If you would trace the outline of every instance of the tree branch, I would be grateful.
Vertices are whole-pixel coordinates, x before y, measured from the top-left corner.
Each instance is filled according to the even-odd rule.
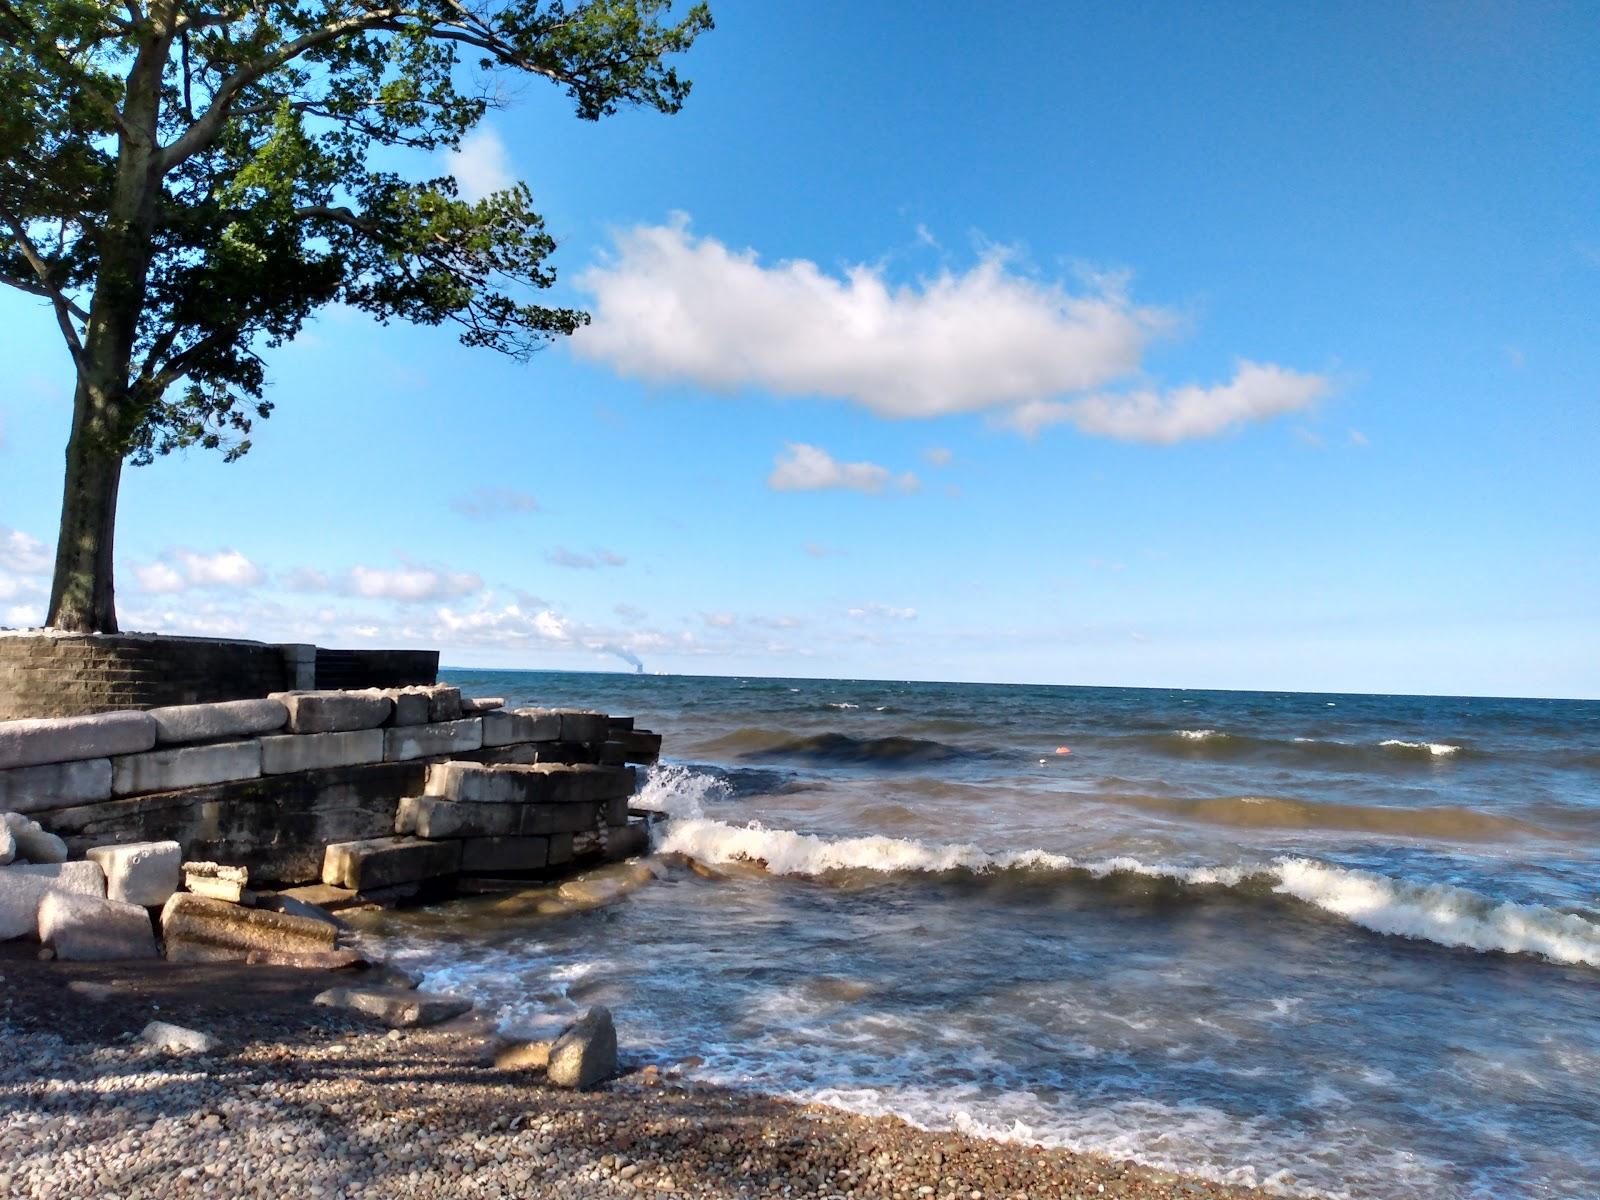
[[[21,222],[9,214],[0,214],[0,219],[11,229],[14,240],[39,280],[39,287],[35,289],[23,288],[49,298],[56,314],[59,326],[75,364],[81,360],[83,347],[78,332],[71,323],[75,315],[81,320],[87,320],[87,314],[67,297],[51,280],[49,266],[28,237]]]

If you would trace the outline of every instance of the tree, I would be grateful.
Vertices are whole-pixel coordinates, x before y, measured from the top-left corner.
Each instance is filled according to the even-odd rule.
[[[248,450],[252,421],[268,415],[262,352],[292,339],[313,310],[336,300],[385,321],[459,325],[461,341],[521,357],[588,322],[582,311],[531,304],[528,295],[555,282],[546,259],[555,247],[523,184],[476,201],[463,199],[451,176],[412,181],[381,167],[381,149],[452,150],[494,104],[498,72],[540,76],[564,89],[581,119],[596,120],[626,105],[678,112],[690,88],[664,60],[685,50],[713,22],[700,3],[672,24],[667,0],[47,0],[0,0],[0,282],[42,298],[51,306],[77,375],[48,625],[75,631],[116,631],[112,546],[121,467],[191,446],[221,449],[231,461]]]

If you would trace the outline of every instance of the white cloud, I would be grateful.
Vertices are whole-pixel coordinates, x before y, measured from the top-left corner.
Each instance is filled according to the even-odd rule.
[[[1367,447],[1370,443],[1369,438],[1361,431],[1351,427],[1348,434],[1348,440],[1350,445],[1360,447]]]
[[[1215,435],[1237,424],[1300,408],[1331,389],[1326,378],[1245,362],[1231,384],[1111,392],[1112,386],[1140,378],[1148,345],[1181,324],[1173,312],[1132,302],[1123,274],[1088,276],[1079,290],[1017,270],[1005,250],[990,250],[964,274],[945,272],[912,285],[892,285],[878,266],[858,265],[834,274],[805,259],[763,264],[753,250],[736,250],[712,237],[697,237],[681,213],[666,225],[641,225],[616,234],[614,252],[581,275],[578,283],[593,295],[594,323],[571,339],[574,352],[627,375],[658,382],[687,382],[726,393],[752,386],[787,395],[817,395],[850,400],[886,418],[924,418],[986,410],[1025,434],[1067,420],[1087,434],[1160,442]]]
[[[770,488],[782,491],[851,490],[877,494],[891,484],[904,491],[915,491],[920,485],[915,475],[909,472],[896,477],[888,468],[869,462],[841,463],[823,448],[801,443],[791,443],[775,458],[774,469],[767,481]]]
[[[491,127],[483,126],[464,138],[459,148],[447,154],[447,169],[456,179],[463,197],[469,200],[479,200],[494,192],[509,189],[517,180],[505,144]]]
[[[923,458],[933,466],[942,467],[949,465],[953,458],[953,453],[950,449],[943,447],[931,447],[923,450]]]
[[[782,394],[816,394],[853,400],[886,417],[925,417],[982,410],[1104,385],[1137,369],[1149,338],[1172,322],[1164,312],[1136,307],[1115,289],[1082,296],[1011,270],[1003,252],[990,252],[963,276],[944,272],[915,286],[892,287],[877,268],[858,264],[836,277],[806,259],[763,265],[753,251],[735,251],[711,237],[696,238],[681,215],[673,224],[637,227],[616,236],[616,255],[585,272],[578,282],[595,296],[593,325],[573,338],[575,352],[628,374],[659,381],[686,380],[723,392],[754,385]]]
[[[195,588],[246,588],[255,586],[265,579],[265,573],[244,555],[236,550],[224,550],[211,554],[202,554],[184,549],[175,549],[165,553],[159,562],[133,565],[134,574],[144,592],[160,594],[180,592]]]
[[[598,549],[589,554],[580,554],[563,547],[557,547],[545,554],[546,563],[554,566],[572,569],[596,569],[602,567],[619,567],[626,564],[626,558],[609,550]]]
[[[368,598],[384,598],[410,603],[435,601],[468,595],[483,589],[483,580],[474,572],[441,570],[423,566],[408,564],[396,569],[382,569],[358,565],[350,569],[347,586],[353,594]]]
[[[870,619],[882,619],[908,621],[917,618],[917,609],[908,607],[897,607],[876,603],[870,603],[847,610],[847,615],[853,619],[861,620]]]
[[[725,629],[732,628],[737,622],[736,614],[723,612],[721,613],[701,613],[702,619],[709,628]]]
[[[53,552],[37,539],[21,531],[0,525],[0,568],[23,574],[44,574],[50,572],[53,566]]]
[[[503,515],[539,512],[537,499],[528,493],[505,487],[479,488],[468,495],[453,499],[449,504],[453,510],[468,517],[481,518]]]
[[[1129,441],[1169,444],[1192,438],[1212,436],[1248,422],[1308,409],[1331,391],[1331,382],[1324,376],[1300,373],[1273,365],[1241,361],[1230,383],[1211,386],[1189,385],[1165,391],[1143,390],[1122,394],[1099,394],[1068,401],[1040,401],[1018,406],[1002,419],[1005,424],[1031,436],[1047,426],[1068,421],[1083,432]]]

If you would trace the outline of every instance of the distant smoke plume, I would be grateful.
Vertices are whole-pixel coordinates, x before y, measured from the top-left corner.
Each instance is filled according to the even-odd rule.
[[[636,674],[643,674],[645,669],[641,659],[636,655],[615,645],[607,644],[598,648],[601,652],[615,656],[632,667]]]

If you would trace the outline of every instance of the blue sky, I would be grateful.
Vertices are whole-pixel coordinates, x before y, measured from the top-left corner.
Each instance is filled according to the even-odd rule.
[[[356,644],[438,645],[450,664],[607,668],[632,655],[656,671],[1375,691],[1600,696],[1600,75],[1600,29],[1586,5],[927,5],[915,19],[893,6],[717,2],[717,24],[683,64],[697,85],[683,113],[579,123],[552,90],[520,83],[456,165],[469,188],[524,178],[560,244],[555,294],[596,313],[592,329],[522,365],[458,346],[449,331],[383,327],[335,310],[270,360],[275,414],[237,465],[198,452],[125,475],[119,541],[119,606],[125,627]],[[1,297],[0,622],[39,621],[69,415],[67,361],[47,312],[14,292]]]

